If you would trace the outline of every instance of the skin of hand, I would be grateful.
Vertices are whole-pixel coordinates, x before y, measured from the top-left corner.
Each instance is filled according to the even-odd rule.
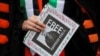
[[[28,30],[32,30],[38,32],[39,32],[45,29],[46,25],[45,27],[45,24],[38,19],[38,16],[33,16],[23,22],[22,27],[23,30],[27,31]]]

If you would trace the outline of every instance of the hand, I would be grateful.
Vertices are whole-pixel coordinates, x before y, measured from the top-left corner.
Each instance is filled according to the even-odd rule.
[[[37,17],[39,16],[33,16],[23,22],[22,27],[23,30],[32,30],[38,32],[39,32],[45,29],[45,24],[43,24]]]

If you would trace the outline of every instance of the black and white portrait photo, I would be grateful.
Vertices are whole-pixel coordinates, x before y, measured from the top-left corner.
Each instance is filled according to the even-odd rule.
[[[47,19],[43,22],[46,24],[46,29],[45,30],[41,32],[36,34],[34,37],[33,41],[43,48],[48,52],[52,54],[54,53],[54,52],[60,44],[64,38],[67,34],[70,29],[55,19],[53,19],[55,18],[50,15],[49,15],[45,18]]]

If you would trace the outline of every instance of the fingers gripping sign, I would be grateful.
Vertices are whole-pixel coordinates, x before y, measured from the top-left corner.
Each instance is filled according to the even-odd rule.
[[[22,29],[25,30],[32,30],[37,32],[41,32],[39,31],[44,30],[45,26],[46,25],[42,23],[38,18],[38,16],[33,16],[29,18],[30,19],[25,20],[23,24],[22,25]]]

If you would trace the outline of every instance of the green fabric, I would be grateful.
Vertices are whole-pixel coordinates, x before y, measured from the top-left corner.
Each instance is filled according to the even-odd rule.
[[[25,5],[25,0],[20,0],[20,4],[21,10],[24,14],[24,18],[27,19],[27,15]]]
[[[49,4],[54,7],[56,8],[57,4],[57,0],[49,0]]]
[[[20,0],[20,4],[21,10],[24,14],[24,18],[27,19],[27,15],[26,8],[25,4],[26,6],[25,0]],[[49,4],[54,7],[56,8],[57,6],[57,0],[49,0]]]

